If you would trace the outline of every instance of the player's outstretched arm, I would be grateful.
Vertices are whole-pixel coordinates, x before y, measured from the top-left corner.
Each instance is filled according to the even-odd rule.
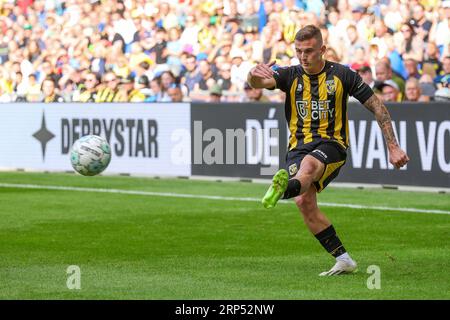
[[[276,86],[276,82],[273,76],[273,71],[271,68],[275,63],[275,61],[270,62],[272,63],[266,64],[262,63],[257,65],[249,71],[247,78],[248,83],[254,88],[273,88]]]
[[[409,160],[408,156],[400,147],[395,137],[393,129],[390,115],[387,109],[382,101],[374,94],[364,103],[366,108],[370,110],[374,114],[377,121],[381,129],[389,150],[389,161],[394,167],[398,169],[404,166]]]

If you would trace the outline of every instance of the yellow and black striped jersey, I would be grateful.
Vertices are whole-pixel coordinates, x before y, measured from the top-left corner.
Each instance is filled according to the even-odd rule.
[[[300,147],[311,142],[321,140],[334,140],[345,148],[349,145],[347,106],[348,96],[352,95],[362,103],[373,95],[372,89],[364,83],[360,76],[349,68],[337,63],[326,61],[324,68],[317,74],[307,74],[300,65],[285,67],[273,67],[277,88],[286,92],[285,111],[290,133],[289,144],[289,150]]]
[[[105,88],[98,91],[95,98],[95,102],[126,102],[127,98],[125,93],[119,90],[113,90],[109,88]]]

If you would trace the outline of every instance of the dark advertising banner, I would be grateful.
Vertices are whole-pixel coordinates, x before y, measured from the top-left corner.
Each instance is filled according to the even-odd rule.
[[[396,170],[390,165],[388,151],[381,132],[373,114],[360,104],[355,103],[349,105],[349,131],[350,147],[346,163],[336,181],[342,182],[441,187],[450,188],[450,105],[443,103],[411,104],[399,104],[387,105],[393,121],[395,131],[401,146],[405,149],[411,159],[407,166],[401,170]],[[200,175],[257,178],[271,178],[272,170],[264,170],[270,167],[283,167],[287,143],[287,129],[283,106],[279,104],[266,105],[254,104],[192,104],[191,113],[192,175]]]
[[[387,106],[392,118],[397,137],[402,148],[407,151],[410,161],[406,167],[396,171],[389,162],[389,155],[380,129],[374,117],[366,108],[359,104],[350,104],[349,109],[349,119],[350,147],[347,162],[336,181],[345,182],[368,183],[396,185],[427,186],[450,188],[450,105],[444,103],[404,104],[393,104]]]
[[[192,175],[199,175],[252,178],[270,178],[279,167],[284,165],[284,155],[287,143],[287,130],[283,104],[197,104],[193,103],[191,107],[191,139],[192,151],[191,155],[192,167]]]

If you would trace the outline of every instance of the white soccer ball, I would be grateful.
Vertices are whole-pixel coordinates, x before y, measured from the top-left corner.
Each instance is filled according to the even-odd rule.
[[[75,141],[72,147],[70,154],[71,164],[75,171],[85,176],[93,176],[98,174],[105,170],[109,164],[111,159],[111,149],[106,139],[95,135],[86,135]]]

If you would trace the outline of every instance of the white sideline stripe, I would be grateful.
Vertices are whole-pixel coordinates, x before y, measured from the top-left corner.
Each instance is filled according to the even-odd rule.
[[[229,201],[261,202],[259,198],[243,197],[227,197],[223,196],[201,195],[170,193],[133,190],[113,189],[95,188],[73,187],[45,185],[23,184],[0,183],[0,188],[16,188],[29,189],[50,190],[69,191],[92,192],[103,193],[124,194],[149,196],[172,197],[179,198],[202,199]],[[366,209],[384,211],[388,211],[421,213],[442,214],[450,215],[450,211],[440,210],[430,210],[415,208],[406,208],[398,207],[400,208],[379,206],[370,206],[351,204],[332,203],[324,202],[319,202],[319,206],[335,207],[357,209]],[[290,204],[293,202],[281,201],[280,204]]]

